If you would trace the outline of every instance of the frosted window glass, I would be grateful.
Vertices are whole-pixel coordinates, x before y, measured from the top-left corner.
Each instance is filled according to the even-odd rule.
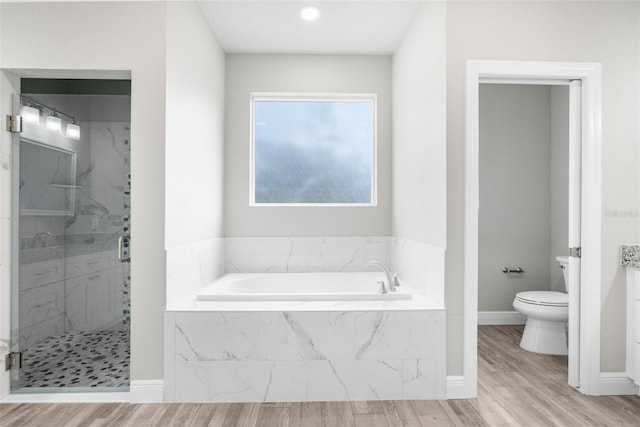
[[[372,204],[374,133],[374,110],[373,99],[365,100],[332,101],[314,100],[310,101],[286,100],[254,100],[254,203],[262,204]]]

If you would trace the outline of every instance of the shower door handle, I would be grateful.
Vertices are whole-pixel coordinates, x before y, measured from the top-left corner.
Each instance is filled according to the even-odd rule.
[[[121,235],[118,240],[118,260],[121,262],[125,262],[130,261],[130,235]]]

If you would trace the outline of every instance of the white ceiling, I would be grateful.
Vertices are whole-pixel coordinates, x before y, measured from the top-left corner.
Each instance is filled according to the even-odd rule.
[[[224,50],[230,53],[283,53],[306,54],[390,54],[394,52],[422,1],[387,0],[383,1],[351,0],[335,1],[311,1],[297,0],[281,1],[269,0],[255,1],[237,0],[231,1],[209,0],[200,0],[201,7]],[[321,13],[320,19],[313,22],[304,22],[298,15],[300,8],[309,5],[317,6]]]

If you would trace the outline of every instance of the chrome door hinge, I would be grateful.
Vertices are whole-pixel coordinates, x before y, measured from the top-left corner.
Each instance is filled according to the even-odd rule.
[[[581,247],[573,247],[569,248],[569,256],[579,258],[581,258]]]
[[[19,369],[22,368],[22,354],[19,352],[12,352],[5,355],[5,371],[11,370],[11,369],[15,368]]]
[[[9,132],[14,133],[18,133],[22,132],[23,128],[22,123],[22,117],[18,115],[6,115],[6,130]]]

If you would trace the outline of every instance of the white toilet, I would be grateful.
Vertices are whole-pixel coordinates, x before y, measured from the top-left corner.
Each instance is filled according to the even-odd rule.
[[[523,349],[531,352],[554,355],[568,355],[566,324],[568,317],[568,293],[549,291],[527,291],[518,293],[513,302],[514,309],[527,317],[526,323],[520,345]],[[568,257],[562,256],[555,257],[562,269],[566,291],[568,282]]]

